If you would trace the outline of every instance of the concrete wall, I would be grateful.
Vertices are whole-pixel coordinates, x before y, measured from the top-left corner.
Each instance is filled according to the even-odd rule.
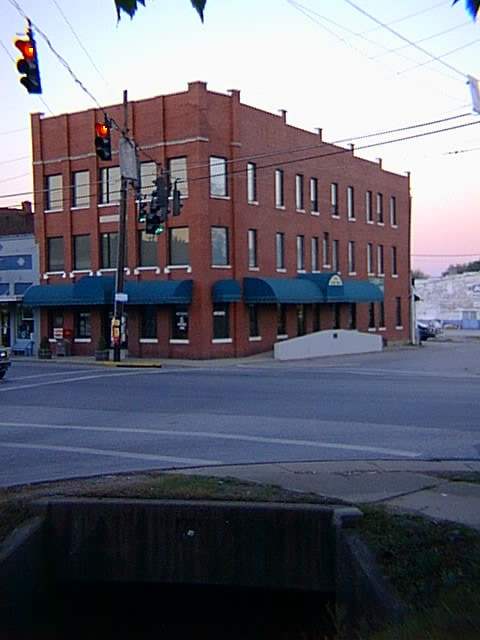
[[[342,330],[326,330],[285,341],[274,343],[274,358],[278,360],[290,360],[347,354],[374,352],[382,350],[382,336],[362,333],[358,331]]]
[[[442,277],[417,280],[415,284],[415,290],[421,300],[417,302],[417,318],[428,320],[439,319],[445,324],[452,323],[464,328],[480,328],[480,272],[467,273]]]

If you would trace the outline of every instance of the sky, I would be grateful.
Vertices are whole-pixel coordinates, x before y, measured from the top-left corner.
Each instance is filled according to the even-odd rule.
[[[480,259],[480,115],[473,115],[466,75],[480,77],[480,19],[475,24],[465,10],[463,0],[452,7],[452,0],[353,0],[360,11],[345,0],[207,0],[204,25],[188,0],[146,0],[146,7],[140,7],[133,21],[125,15],[118,24],[113,0],[0,0],[0,205],[17,206],[32,195],[30,112],[44,112],[46,116],[95,107],[95,103],[77,84],[40,35],[36,34],[43,87],[43,96],[29,95],[20,82],[15,66],[17,51],[13,45],[14,35],[24,33],[25,21],[11,2],[17,2],[101,105],[120,103],[125,88],[131,101],[185,90],[189,81],[207,81],[209,89],[225,93],[232,88],[241,90],[241,102],[276,113],[287,109],[287,123],[310,130],[322,127],[324,140],[329,142],[456,116],[463,116],[445,123],[407,131],[406,135],[470,123],[467,128],[355,152],[371,160],[382,157],[384,169],[400,173],[411,171],[412,199],[412,265],[430,275],[439,275],[448,265]],[[428,52],[421,52],[391,32],[390,28]],[[434,61],[428,53],[444,62]]]

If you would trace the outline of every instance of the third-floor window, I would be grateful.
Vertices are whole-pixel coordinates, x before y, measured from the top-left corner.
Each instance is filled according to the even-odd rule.
[[[172,190],[176,181],[177,181],[177,187],[182,197],[188,197],[188,184],[187,161],[187,157],[183,156],[182,157],[170,158],[168,161],[168,168],[170,181]]]
[[[284,173],[282,169],[275,169],[275,206],[278,208],[285,206],[284,199]]]
[[[301,211],[305,210],[304,199],[304,178],[303,174],[296,174],[295,185],[296,206],[296,210]]]
[[[89,170],[84,171],[77,171],[72,174],[72,207],[79,208],[88,208],[90,204],[90,191]]]
[[[376,198],[376,203],[377,223],[380,224],[384,224],[383,198],[383,194],[381,193],[377,193]]]
[[[391,196],[390,199],[390,222],[391,226],[396,227],[397,225],[397,213],[396,200],[395,196]]]
[[[336,183],[331,183],[331,211],[332,215],[338,216],[339,215],[338,204],[338,184]]]
[[[296,244],[297,266],[297,271],[301,271],[305,270],[305,239],[303,235],[297,235],[296,240]]]
[[[141,162],[140,165],[140,183],[141,199],[150,199],[152,192],[155,187],[155,182],[157,175],[157,167],[155,162]]]
[[[61,174],[45,176],[45,210],[55,211],[56,210],[63,210],[63,179]]]
[[[215,226],[211,228],[211,244],[212,266],[229,266],[229,254],[228,227],[223,227]]]
[[[277,231],[276,236],[276,269],[285,269],[285,234]]]
[[[247,199],[249,203],[253,203],[257,202],[257,191],[256,168],[256,164],[251,162],[247,163]]]
[[[257,229],[248,229],[248,268],[258,268],[257,243]]]
[[[116,166],[117,167],[108,167],[100,169],[100,177],[99,204],[117,204],[120,200],[121,182],[120,167]]]
[[[211,156],[210,159],[210,195],[214,197],[228,197],[227,161],[226,158]]]
[[[314,177],[310,177],[310,207],[312,213],[319,213],[318,194],[318,179]]]
[[[348,219],[351,220],[355,220],[355,210],[354,193],[354,189],[352,186],[348,186],[347,189],[347,211]]]

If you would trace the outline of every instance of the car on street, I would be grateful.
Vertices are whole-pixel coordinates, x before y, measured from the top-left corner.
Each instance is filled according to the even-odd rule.
[[[11,364],[9,357],[8,351],[4,348],[0,346],[0,379],[1,379],[5,376],[6,372]]]

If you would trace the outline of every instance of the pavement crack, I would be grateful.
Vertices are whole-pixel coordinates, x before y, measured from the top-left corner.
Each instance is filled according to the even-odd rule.
[[[388,497],[378,499],[370,502],[372,504],[378,504],[387,503],[393,500],[400,498],[409,496],[414,495],[421,492],[437,488],[441,482],[436,484],[428,485],[421,488],[403,492],[398,494],[392,495]]]

